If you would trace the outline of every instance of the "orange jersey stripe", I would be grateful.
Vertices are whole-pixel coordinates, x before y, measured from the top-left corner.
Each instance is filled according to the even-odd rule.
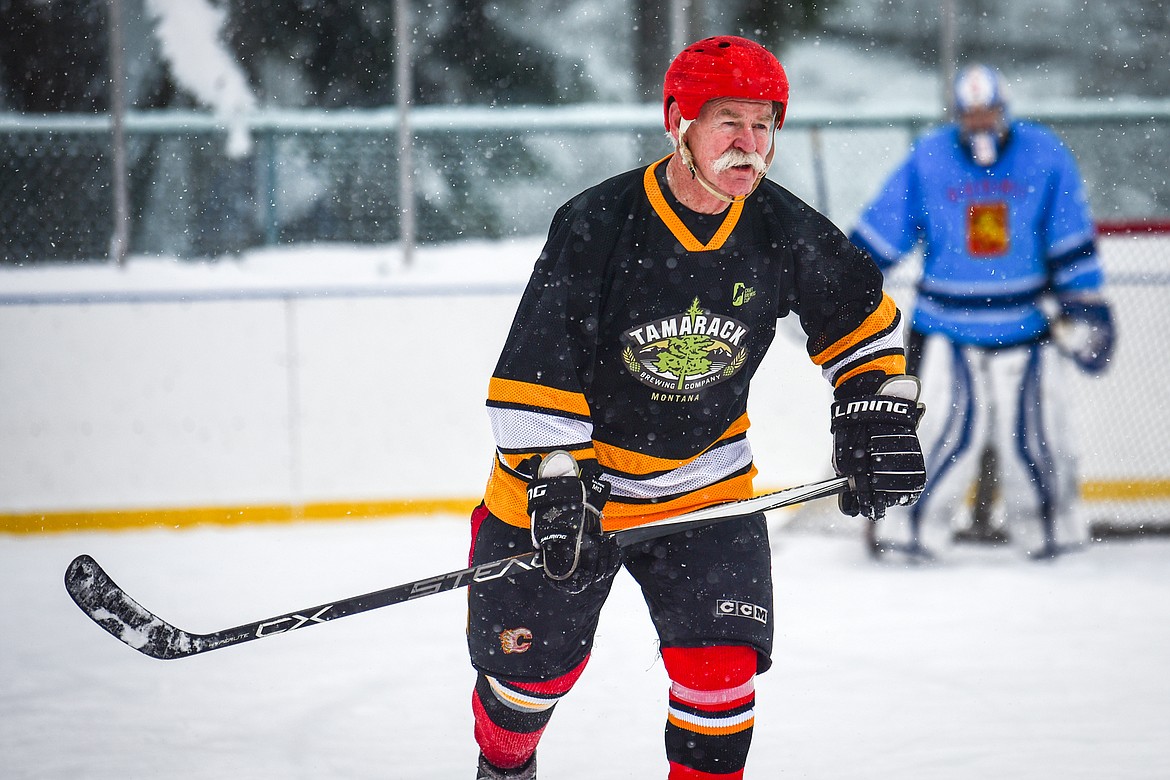
[[[734,421],[724,433],[704,450],[684,459],[673,459],[661,458],[629,450],[600,442],[595,442],[597,457],[603,470],[608,470],[615,473],[637,476],[667,472],[691,462],[720,442],[746,432],[750,426],[748,416],[744,414]]]
[[[489,478],[485,493],[484,502],[488,510],[494,515],[510,525],[522,528],[530,527],[527,512],[526,483],[502,470],[498,463],[496,463]]]
[[[652,504],[640,503],[623,503],[620,498],[611,498],[603,510],[602,524],[605,531],[614,531],[637,526],[708,506],[729,501],[753,497],[753,480],[758,472],[754,465],[748,472],[670,500]]]
[[[623,503],[620,498],[611,498],[603,510],[602,524],[604,531],[614,531],[637,526],[715,504],[752,497],[754,476],[758,473],[754,465],[749,472],[667,501],[656,503]],[[527,482],[508,473],[496,462],[486,488],[484,502],[491,513],[510,525],[521,528],[529,528],[530,522],[527,513]]]
[[[730,207],[722,224],[710,241],[703,243],[698,240],[670,207],[661,191],[654,173],[658,165],[671,157],[668,156],[648,166],[643,177],[645,192],[654,210],[678,241],[688,251],[693,252],[708,251],[720,249],[737,224],[743,209],[743,200],[736,201]]]
[[[863,323],[850,333],[819,353],[812,356],[813,362],[818,365],[823,365],[865,340],[872,337],[890,326],[897,313],[897,308],[895,303],[889,295],[883,292],[883,298],[877,309],[866,318]]]
[[[511,525],[523,528],[530,527],[527,512],[527,482],[505,470],[497,458],[494,462],[485,491],[484,503],[492,514]],[[499,457],[504,459],[510,468],[516,469],[520,463],[535,453],[498,453]],[[572,455],[579,461],[595,459],[596,455],[592,448],[571,450]]]
[[[904,355],[887,355],[878,357],[852,369],[836,379],[835,386],[839,386],[850,378],[859,374],[871,371],[879,371],[889,376],[896,376],[906,373],[906,360]]]
[[[590,416],[590,410],[583,393],[561,390],[534,383],[505,379],[493,376],[489,383],[488,400],[503,403],[564,412],[585,417]]]
[[[667,716],[669,723],[680,729],[694,733],[712,736],[718,736],[739,733],[754,727],[754,717],[741,722],[721,727],[716,727],[699,724],[680,719],[671,714]]]

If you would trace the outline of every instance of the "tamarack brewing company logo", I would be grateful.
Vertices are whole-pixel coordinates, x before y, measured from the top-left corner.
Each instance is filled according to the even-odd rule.
[[[735,375],[746,363],[747,351],[743,344],[749,331],[748,327],[734,318],[705,312],[701,307],[699,299],[695,298],[688,311],[642,324],[628,330],[621,336],[624,346],[622,357],[626,369],[642,383],[656,390],[674,393],[692,393],[700,389],[726,380]]]

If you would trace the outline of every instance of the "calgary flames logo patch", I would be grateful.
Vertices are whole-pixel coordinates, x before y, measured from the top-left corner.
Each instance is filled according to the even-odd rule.
[[[748,354],[744,345],[750,328],[734,318],[704,312],[697,297],[686,312],[642,324],[625,332],[621,338],[624,345],[622,356],[626,369],[642,383],[656,390],[677,393],[688,393],[724,381],[738,372],[746,362]]]
[[[532,632],[528,628],[519,627],[521,628],[507,629],[501,632],[499,636],[502,650],[506,654],[523,653],[529,650],[531,646],[533,638]]]

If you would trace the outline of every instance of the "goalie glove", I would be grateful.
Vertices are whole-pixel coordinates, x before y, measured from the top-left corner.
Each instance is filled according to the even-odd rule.
[[[580,593],[592,584],[612,576],[620,566],[621,558],[616,540],[601,531],[601,513],[610,493],[609,483],[591,474],[583,474],[575,459],[562,449],[547,454],[535,469],[535,476],[529,484],[527,493],[533,545],[541,550],[545,577],[556,587],[570,593]]]
[[[896,376],[885,381],[876,394],[835,401],[832,406],[831,427],[834,438],[833,466],[838,474],[849,478],[849,486],[839,497],[839,507],[844,514],[854,516],[861,514],[872,519],[882,518],[887,506],[914,504],[925,487],[926,470],[916,428],[925,408],[918,402],[919,384],[915,376]]]
[[[1110,308],[1103,299],[1073,299],[1061,301],[1060,313],[1051,324],[1052,340],[1060,351],[1074,361],[1079,368],[1090,374],[1100,374],[1107,368],[1112,355],[1115,339],[1115,332]]]

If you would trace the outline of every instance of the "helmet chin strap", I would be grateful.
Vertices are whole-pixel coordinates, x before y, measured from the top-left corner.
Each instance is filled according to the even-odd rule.
[[[696,181],[709,193],[716,198],[729,204],[743,201],[752,194],[765,177],[774,157],[775,151],[775,139],[776,127],[773,125],[770,147],[765,159],[764,169],[759,172],[748,194],[740,196],[733,196],[722,192],[699,172],[685,138],[687,130],[694,120],[680,119],[678,142],[676,147],[682,160]]]

